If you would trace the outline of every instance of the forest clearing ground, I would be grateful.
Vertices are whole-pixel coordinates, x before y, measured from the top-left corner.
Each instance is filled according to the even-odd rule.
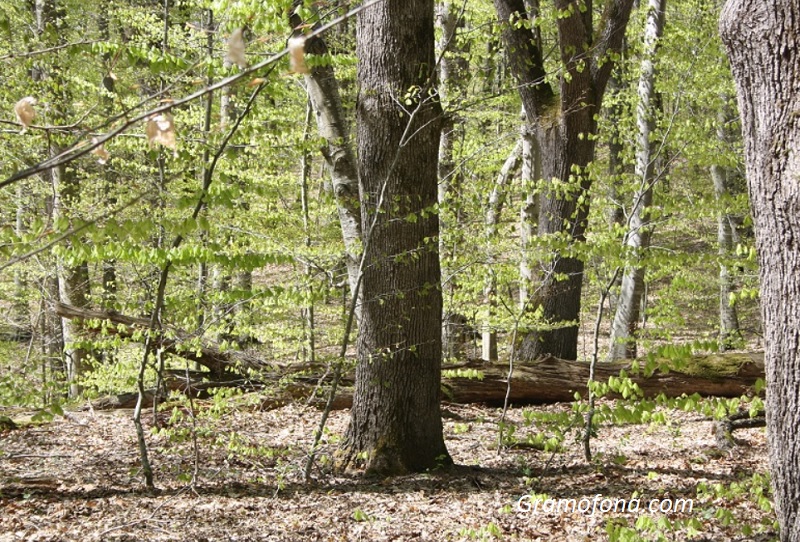
[[[277,541],[378,540],[607,540],[606,522],[616,516],[631,528],[640,516],[649,515],[658,520],[663,514],[648,514],[643,503],[638,513],[521,512],[515,509],[516,500],[530,491],[556,498],[631,498],[636,491],[644,504],[651,499],[695,499],[692,513],[667,514],[670,519],[696,517],[703,525],[696,539],[686,533],[671,533],[670,540],[769,540],[742,536],[742,524],[771,526],[774,516],[747,494],[698,500],[695,487],[701,482],[727,485],[767,471],[764,429],[746,429],[735,433],[741,444],[728,453],[716,453],[712,422],[697,414],[670,411],[671,425],[629,425],[601,427],[593,445],[596,460],[589,466],[583,459],[582,449],[570,436],[544,471],[552,454],[529,449],[496,450],[498,410],[472,405],[446,405],[445,431],[448,448],[456,464],[481,467],[371,481],[354,475],[323,475],[318,468],[314,484],[301,483],[302,468],[320,412],[296,405],[265,412],[234,411],[214,421],[200,418],[198,428],[202,432],[199,483],[192,489],[181,479],[192,472],[193,456],[189,441],[171,442],[163,435],[148,436],[159,493],[147,494],[138,475],[138,455],[130,411],[74,412],[49,424],[0,433],[0,541],[29,540],[133,541],[156,540],[273,540]],[[321,458],[332,453],[347,424],[347,411],[332,413]],[[518,434],[531,428],[522,426],[523,409],[511,409],[507,418],[520,424]],[[569,412],[570,404],[535,407],[539,411]],[[732,523],[715,514],[718,508],[731,511]]]

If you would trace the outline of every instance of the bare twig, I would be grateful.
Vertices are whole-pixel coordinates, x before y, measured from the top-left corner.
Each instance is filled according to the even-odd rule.
[[[599,356],[599,333],[603,310],[605,301],[621,270],[621,267],[617,266],[611,278],[602,290],[595,321],[592,358],[590,363],[587,387],[588,391],[588,404],[589,408],[586,414],[585,421],[585,426],[583,438],[584,454],[586,461],[591,461],[592,456],[591,451],[592,423],[595,412],[595,396],[592,385],[594,381],[594,375]]]

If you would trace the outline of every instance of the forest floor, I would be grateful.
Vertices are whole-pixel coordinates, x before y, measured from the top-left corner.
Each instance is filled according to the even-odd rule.
[[[767,492],[765,430],[748,429],[735,432],[739,445],[722,454],[716,447],[712,421],[694,412],[666,411],[670,423],[602,426],[593,442],[594,460],[586,463],[582,446],[569,434],[561,452],[497,448],[499,410],[471,405],[445,405],[445,431],[448,448],[459,469],[379,480],[365,478],[357,473],[331,474],[322,471],[347,425],[347,411],[332,413],[321,456],[309,485],[302,482],[303,465],[320,412],[298,405],[263,412],[235,409],[216,416],[211,402],[207,411],[194,425],[199,438],[197,479],[190,483],[195,463],[189,419],[178,409],[166,431],[147,436],[158,490],[150,493],[143,486],[134,428],[129,410],[68,413],[50,423],[0,433],[0,540],[161,541],[261,541],[540,540],[569,541],[608,540],[614,527],[619,540],[772,540],[776,535]],[[575,499],[577,512],[566,502],[556,511],[554,501],[539,500],[540,510],[525,510],[531,501],[519,498],[531,494],[552,499]],[[518,424],[518,436],[535,429],[521,408],[509,410],[508,420]],[[627,510],[603,511],[605,499],[627,499]],[[526,410],[569,414],[571,405],[553,405]],[[665,508],[684,506],[683,511],[649,512],[652,503]],[[683,504],[677,499],[692,499],[691,511]]]

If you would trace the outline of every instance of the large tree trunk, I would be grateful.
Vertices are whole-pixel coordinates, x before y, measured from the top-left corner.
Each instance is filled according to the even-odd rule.
[[[795,0],[728,0],[721,14],[720,29],[730,60],[737,87],[744,142],[746,166],[760,268],[761,304],[765,333],[765,359],[768,390],[766,405],[770,466],[781,541],[788,542],[800,541],[800,272],[800,120],[800,4]]]
[[[635,358],[637,350],[636,335],[645,285],[645,267],[640,263],[649,246],[652,231],[649,216],[653,198],[653,186],[657,180],[654,169],[655,155],[651,134],[655,127],[656,100],[655,83],[655,54],[664,28],[666,0],[649,0],[644,46],[638,89],[638,98],[636,120],[638,129],[635,168],[635,177],[640,184],[635,194],[625,239],[626,248],[630,251],[634,263],[625,270],[611,331],[610,361]]]
[[[389,474],[421,471],[451,461],[444,443],[439,405],[441,366],[441,319],[442,303],[438,249],[438,218],[433,211],[437,200],[437,175],[440,105],[432,96],[435,79],[433,0],[387,0],[364,9],[358,16],[357,46],[359,91],[357,106],[359,178],[362,206],[362,225],[365,235],[362,319],[357,348],[358,359],[354,403],[345,445],[351,454],[367,452],[367,472]]]
[[[565,15],[558,18],[558,40],[562,67],[558,97],[546,81],[542,50],[538,45],[523,0],[494,0],[511,69],[517,81],[527,119],[542,156],[542,178],[556,181],[541,197],[538,221],[538,235],[583,243],[589,207],[588,192],[591,184],[584,168],[594,159],[594,137],[597,127],[596,118],[613,64],[608,57],[609,52],[619,52],[632,6],[634,0],[610,0],[601,18],[602,25],[595,34],[593,26],[593,10],[574,0],[555,0],[556,7]],[[577,353],[578,325],[584,262],[578,258],[555,253],[550,262],[543,265],[544,272],[531,303],[532,308],[542,307],[545,326],[526,335],[519,348],[520,359],[534,359],[548,354],[567,359],[576,359]],[[570,187],[566,195],[563,186]]]

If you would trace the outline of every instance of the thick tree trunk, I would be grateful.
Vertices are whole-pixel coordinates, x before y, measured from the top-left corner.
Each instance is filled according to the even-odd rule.
[[[630,251],[633,261],[624,273],[611,331],[611,341],[610,360],[635,359],[637,350],[636,335],[645,285],[645,267],[640,263],[650,244],[651,230],[649,214],[653,198],[653,186],[657,180],[654,169],[655,155],[651,134],[655,127],[656,100],[655,83],[655,54],[664,28],[666,0],[650,0],[644,39],[644,50],[638,87],[637,122],[638,129],[635,168],[635,177],[640,184],[635,194],[625,239],[626,248]]]
[[[594,159],[594,137],[597,127],[596,118],[613,64],[608,58],[608,52],[619,52],[632,6],[634,0],[612,0],[606,4],[601,27],[595,33],[592,9],[583,9],[572,0],[556,0],[555,5],[565,15],[558,18],[558,39],[562,69],[558,97],[546,81],[542,52],[530,23],[523,0],[494,0],[511,69],[517,81],[527,119],[542,156],[542,178],[555,181],[541,196],[538,221],[538,235],[571,242],[584,242],[589,203],[588,192],[591,184],[584,168]],[[564,359],[575,359],[577,355],[578,324],[584,264],[579,258],[554,253],[551,262],[543,264],[544,271],[530,304],[531,308],[542,307],[545,326],[526,335],[521,342],[519,353],[520,359],[533,359],[550,354]]]
[[[438,219],[434,211],[437,200],[437,173],[440,107],[432,92],[435,79],[433,0],[387,0],[364,9],[358,16],[357,46],[359,91],[357,106],[359,175],[365,243],[362,318],[357,348],[358,359],[354,401],[345,446],[351,454],[368,453],[367,472],[389,474],[421,471],[451,461],[443,440],[439,402],[441,367],[441,318],[442,304],[438,250]]]
[[[760,268],[761,304],[765,333],[765,358],[768,389],[766,404],[770,466],[781,542],[795,542],[800,539],[800,272],[800,120],[800,4],[795,0],[728,0],[721,14],[720,29],[730,60],[737,87],[744,142],[746,167]]]

